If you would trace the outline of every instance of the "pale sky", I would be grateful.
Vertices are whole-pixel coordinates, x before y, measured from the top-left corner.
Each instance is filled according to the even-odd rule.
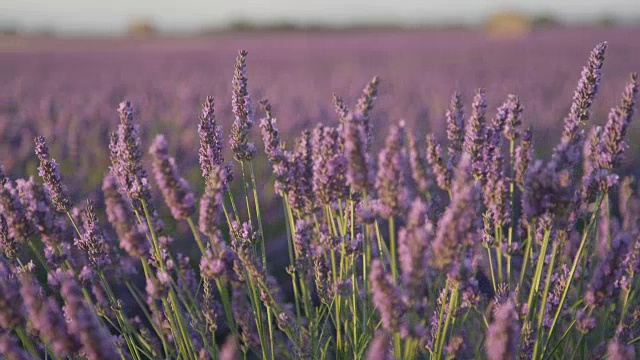
[[[632,20],[640,19],[640,0],[452,0],[442,1],[420,0],[221,0],[20,0],[0,0],[0,26],[8,24],[25,29],[45,28],[68,32],[81,31],[111,32],[116,33],[123,30],[130,21],[142,18],[151,20],[162,30],[194,30],[204,27],[221,27],[236,20],[243,19],[267,23],[282,20],[299,23],[347,24],[357,22],[379,21],[410,24],[423,23],[444,23],[451,21],[473,23],[493,12],[506,9],[533,12],[546,12],[558,15],[561,19],[569,21],[589,20],[607,15],[617,18]]]

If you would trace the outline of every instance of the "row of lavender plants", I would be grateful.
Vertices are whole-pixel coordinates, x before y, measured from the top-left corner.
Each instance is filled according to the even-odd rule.
[[[42,185],[33,178],[15,180],[0,172],[0,247],[0,353],[8,359],[159,359],[314,358],[323,359],[465,359],[634,358],[640,322],[636,274],[640,268],[640,197],[632,178],[619,179],[615,172],[626,151],[625,137],[638,95],[637,75],[633,73],[603,127],[586,128],[601,78],[606,43],[597,44],[581,74],[560,141],[547,161],[534,159],[532,130],[522,125],[524,107],[513,94],[488,119],[485,90],[479,89],[467,111],[459,94],[453,94],[447,114],[447,150],[430,135],[421,139],[400,122],[388,129],[384,147],[376,156],[372,153],[373,129],[371,114],[379,83],[377,76],[368,83],[354,107],[334,96],[338,125],[304,130],[291,149],[285,146],[269,101],[259,101],[264,117],[258,122],[282,207],[269,208],[268,212],[282,211],[288,246],[281,252],[290,259],[286,271],[292,295],[269,272],[279,271],[268,261],[266,247],[275,243],[266,238],[254,164],[260,156],[248,137],[254,124],[254,107],[247,89],[246,52],[240,51],[235,67],[232,104],[235,117],[228,141],[236,164],[223,159],[224,136],[215,116],[213,97],[205,100],[197,131],[200,138],[199,158],[206,189],[199,201],[189,183],[181,176],[164,135],[158,135],[149,148],[153,178],[175,222],[188,224],[201,256],[193,261],[182,253],[193,245],[185,239],[174,240],[156,210],[151,180],[142,161],[143,149],[132,103],[120,103],[118,130],[110,135],[110,166],[102,184],[106,217],[112,229],[104,229],[92,200],[74,207],[44,137],[34,139]]]

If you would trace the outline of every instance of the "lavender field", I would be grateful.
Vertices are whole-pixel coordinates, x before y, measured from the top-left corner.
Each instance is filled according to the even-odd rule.
[[[418,31],[234,34],[187,38],[128,38],[98,39],[0,38],[0,358],[13,359],[492,359],[635,359],[640,352],[640,200],[637,110],[640,57],[639,28],[573,28],[536,31],[523,38],[498,38],[471,31]]]

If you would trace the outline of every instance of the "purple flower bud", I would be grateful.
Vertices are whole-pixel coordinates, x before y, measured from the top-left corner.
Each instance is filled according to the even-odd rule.
[[[405,182],[408,169],[408,164],[406,156],[404,144],[405,134],[405,125],[403,120],[398,126],[392,126],[385,141],[385,148],[381,150],[378,156],[378,171],[375,185],[378,199],[376,203],[378,215],[385,218],[402,214],[409,208],[410,194]]]
[[[451,191],[452,172],[445,162],[442,156],[441,146],[435,140],[432,134],[426,135],[426,157],[431,167],[433,172],[436,176],[436,181],[438,185],[443,191]]]
[[[615,300],[614,294],[616,290],[616,280],[621,278],[624,270],[623,266],[625,257],[629,250],[631,242],[631,235],[623,233],[615,237],[611,243],[611,247],[606,256],[597,268],[590,282],[585,295],[585,303],[592,307],[600,307],[609,303]]]
[[[249,131],[253,124],[253,114],[251,104],[251,99],[247,87],[246,64],[246,57],[248,53],[244,50],[241,50],[236,60],[234,76],[232,83],[233,88],[232,107],[235,118],[231,132],[230,144],[236,160],[240,162],[245,161],[251,161],[255,153],[255,148],[253,144],[248,142]]]
[[[7,360],[31,360],[33,359],[26,350],[19,346],[17,340],[8,332],[0,332],[0,354],[6,355]]]
[[[624,342],[617,338],[613,338],[608,344],[607,349],[607,354],[606,358],[609,360],[629,360],[636,359],[635,349],[633,345],[628,345]]]
[[[199,224],[200,231],[209,236],[211,236],[216,233],[220,223],[220,218],[223,211],[223,195],[224,183],[226,176],[226,168],[216,166],[211,169],[210,175],[207,181],[205,192],[200,201]]]
[[[330,205],[338,199],[342,199],[348,196],[348,188],[346,185],[345,175],[347,163],[341,148],[341,139],[339,131],[335,128],[325,127],[320,124],[313,130],[312,147],[313,169],[313,192],[321,203],[325,205]]]
[[[516,306],[511,299],[504,304],[502,304],[496,312],[494,320],[490,325],[487,331],[486,351],[489,360],[503,360],[515,358],[518,353],[518,349],[520,337],[520,328],[518,314]]]
[[[176,163],[174,158],[168,155],[168,145],[164,135],[158,135],[151,146],[148,152],[154,157],[153,168],[154,175],[164,198],[166,203],[169,207],[173,216],[177,220],[184,220],[191,216],[195,211],[195,196],[188,183],[184,178],[180,177]]]
[[[317,206],[315,203],[315,195],[313,191],[313,180],[314,176],[313,169],[313,147],[311,134],[307,129],[302,132],[295,150],[291,164],[292,178],[291,189],[289,193],[289,200],[291,208],[300,214],[309,214],[313,212]]]
[[[0,250],[2,250],[7,258],[12,259],[17,256],[17,246],[16,242],[14,238],[10,237],[7,222],[5,217],[0,213]]]
[[[531,127],[528,127],[523,134],[520,143],[515,151],[514,168],[515,166],[515,184],[524,192],[524,186],[528,171],[533,158],[533,135]]]
[[[9,268],[9,264],[4,259],[0,258],[0,329],[11,330],[23,323],[25,314],[24,308],[20,299],[19,284],[15,271]]]
[[[361,193],[371,189],[373,175],[370,156],[367,150],[366,136],[362,127],[362,120],[357,114],[349,113],[345,119],[343,128],[344,148],[344,152],[347,163],[347,173],[346,171],[347,182],[351,188],[352,192]]]
[[[91,263],[94,268],[103,270],[112,264],[112,257],[111,250],[98,223],[91,200],[87,200],[87,205],[83,213],[83,228],[84,232],[80,238],[75,240],[75,244],[78,248],[86,253]]]
[[[118,359],[119,357],[115,349],[113,338],[107,329],[102,327],[91,308],[86,302],[84,298],[80,287],[73,278],[71,274],[67,273],[62,275],[60,286],[60,293],[65,302],[65,314],[69,320],[68,327],[70,332],[79,339],[82,346],[82,351],[87,358],[92,360],[107,359]]]
[[[5,216],[7,224],[9,238],[20,243],[26,242],[35,232],[32,222],[28,219],[27,212],[20,200],[18,190],[12,182],[5,178],[3,183],[0,184],[0,212]]]
[[[107,217],[109,221],[115,230],[119,240],[121,248],[125,250],[130,255],[136,257],[142,257],[148,254],[150,247],[149,241],[147,239],[147,234],[148,230],[145,224],[137,224],[136,220],[132,225],[131,220],[135,218],[131,206],[123,197],[118,188],[114,176],[108,175],[104,179],[102,189],[104,193]]]
[[[404,326],[401,319],[407,309],[395,284],[391,276],[385,273],[380,259],[374,259],[371,265],[371,270],[369,278],[371,285],[372,297],[373,303],[381,317],[383,329],[391,333],[399,332]]]
[[[142,202],[143,200],[146,204],[152,218],[152,222],[156,230],[160,231],[163,225],[157,216],[151,197],[151,189],[147,174],[142,165],[142,157],[141,142],[139,132],[139,126],[133,123],[134,111],[130,101],[123,101],[119,106],[118,111],[120,118],[120,122],[117,132],[112,134],[110,143],[111,171],[119,186],[122,193],[126,195],[127,199],[132,205],[133,209],[143,216],[144,214]]]
[[[70,209],[71,205],[70,201],[66,194],[66,189],[61,181],[59,167],[55,159],[51,159],[47,145],[44,137],[40,136],[35,138],[35,152],[40,161],[39,172],[39,176],[43,179],[45,187],[49,191],[52,203],[53,203],[58,211],[62,212],[66,212]]]
[[[601,42],[592,51],[587,66],[583,68],[582,74],[575,92],[569,114],[565,119],[565,124],[560,144],[554,150],[550,166],[556,171],[559,171],[573,167],[579,161],[581,144],[584,135],[580,127],[588,121],[591,115],[591,106],[598,90],[601,77],[601,70],[604,60],[604,56],[607,45],[607,42]]]
[[[471,165],[469,156],[466,153],[461,159],[456,175],[456,181],[452,190],[453,197],[449,206],[438,222],[434,239],[431,246],[433,255],[430,262],[437,268],[451,270],[451,266],[455,258],[462,253],[462,249],[475,243],[475,239],[477,235],[477,205],[480,199],[478,185],[469,178]]]
[[[621,101],[617,107],[611,109],[608,119],[601,136],[602,142],[599,146],[597,157],[599,162],[599,166],[605,169],[611,169],[617,167],[623,159],[624,153],[628,146],[625,140],[627,130],[635,111],[635,106],[638,96],[637,74],[632,72],[631,78],[624,90]]]
[[[449,142],[448,150],[449,164],[449,168],[455,168],[463,151],[464,140],[465,136],[464,121],[464,112],[461,94],[455,91],[451,98],[450,106],[446,112],[447,132],[447,138]]]
[[[426,218],[427,212],[427,205],[419,198],[413,201],[408,217],[406,226],[401,228],[398,232],[398,256],[400,267],[402,271],[402,278],[404,286],[410,293],[413,300],[419,301],[419,297],[424,296],[424,284],[426,283],[427,253],[434,231],[433,227]]]
[[[429,193],[429,188],[431,185],[431,181],[428,175],[424,157],[413,134],[409,132],[407,134],[408,158],[413,180],[419,192],[425,197]]]
[[[79,339],[69,333],[64,315],[60,307],[55,299],[44,296],[43,290],[35,280],[30,276],[25,276],[22,280],[22,285],[20,289],[21,296],[27,310],[27,315],[31,325],[45,340],[54,353],[61,357],[71,356],[80,349]]]
[[[463,145],[464,151],[470,155],[473,174],[476,179],[479,179],[482,175],[483,168],[482,163],[482,150],[485,137],[485,130],[486,102],[485,89],[477,89],[472,105],[472,113],[465,131],[465,137]]]
[[[199,160],[202,174],[205,179],[209,178],[214,167],[223,165],[224,161],[223,154],[223,143],[221,127],[216,122],[214,110],[214,101],[212,97],[208,97],[203,105],[202,115],[200,117],[200,122],[198,126],[198,131],[200,139]],[[225,185],[231,181],[233,177],[231,170],[231,166],[229,163],[227,177],[225,180]]]
[[[380,79],[375,75],[364,88],[361,96],[358,100],[356,106],[355,111],[361,120],[367,151],[370,150],[373,139],[373,133],[371,124],[370,113],[373,108],[373,104],[377,96]]]
[[[392,354],[390,341],[388,336],[386,332],[382,330],[376,331],[367,351],[366,360],[390,360],[394,359]]]
[[[236,360],[240,357],[237,351],[236,339],[232,336],[229,336],[225,341],[220,350],[218,360]]]

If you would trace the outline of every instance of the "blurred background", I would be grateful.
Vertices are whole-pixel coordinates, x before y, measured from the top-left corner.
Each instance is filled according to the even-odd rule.
[[[640,2],[633,0],[595,1],[591,0],[495,1],[451,0],[443,3],[412,0],[380,1],[343,1],[249,0],[219,1],[119,0],[103,1],[59,0],[3,0],[0,4],[0,160],[14,177],[36,175],[32,140],[35,135],[47,136],[54,156],[60,161],[64,178],[77,200],[88,194],[96,196],[108,164],[108,133],[118,126],[117,105],[125,98],[131,99],[138,110],[145,148],[156,133],[166,133],[183,174],[201,193],[202,185],[197,164],[197,126],[201,103],[207,95],[215,96],[219,122],[227,135],[231,125],[231,82],[237,50],[248,49],[249,90],[255,102],[268,97],[289,146],[297,133],[320,122],[337,125],[331,94],[342,95],[351,107],[372,75],[383,79],[373,114],[379,146],[389,124],[404,118],[419,138],[430,131],[442,140],[445,135],[444,113],[454,90],[462,93],[467,113],[476,87],[487,88],[490,117],[510,93],[519,95],[525,108],[525,123],[534,126],[537,157],[546,157],[557,140],[582,68],[592,48],[600,41],[609,41],[600,93],[594,105],[593,123],[603,123],[610,108],[616,104],[631,71],[640,71]],[[258,127],[252,131],[260,153],[256,165],[265,177],[258,180],[263,196],[273,193]],[[633,172],[640,163],[638,141],[633,141],[623,172]],[[640,139],[640,125],[633,123],[629,134],[634,140]],[[256,119],[264,115],[256,108]]]

